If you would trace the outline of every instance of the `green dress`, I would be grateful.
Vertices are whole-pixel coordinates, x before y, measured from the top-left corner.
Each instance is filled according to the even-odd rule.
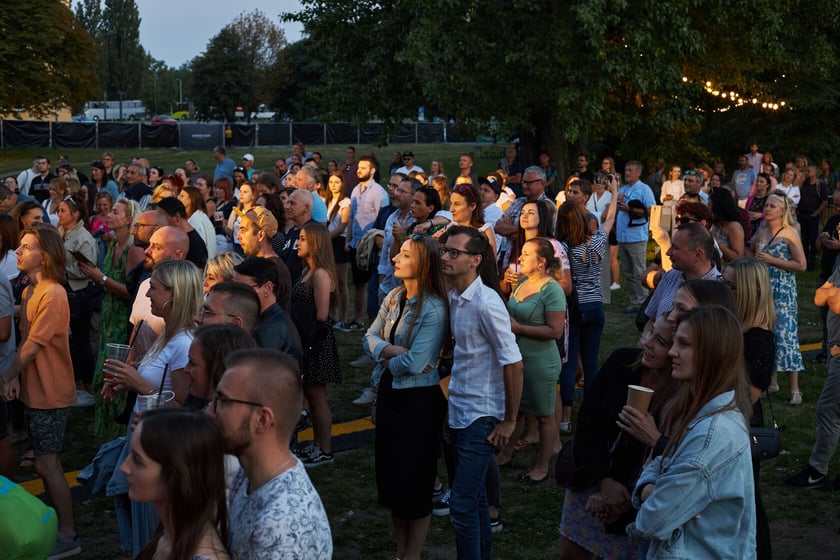
[[[555,339],[541,340],[517,334],[516,340],[523,358],[524,377],[520,411],[539,416],[548,416],[554,413],[556,388],[562,365],[559,350]],[[545,312],[566,311],[566,300],[562,288],[553,278],[549,278],[538,291],[522,301],[518,301],[518,292],[525,278],[523,277],[508,301],[507,305],[510,315],[522,325],[539,326],[546,324]]]
[[[101,310],[99,350],[93,383],[96,404],[94,420],[94,432],[97,437],[112,439],[125,434],[125,426],[116,423],[114,419],[122,412],[125,406],[125,393],[115,395],[112,401],[106,402],[100,395],[103,384],[103,374],[102,369],[105,356],[105,347],[108,342],[126,343],[129,337],[128,322],[130,311],[130,302],[119,299],[114,293],[105,290]],[[111,240],[103,265],[103,273],[116,282],[125,283],[128,252],[133,245],[133,239],[130,238],[116,264],[112,265],[117,243],[116,239]]]

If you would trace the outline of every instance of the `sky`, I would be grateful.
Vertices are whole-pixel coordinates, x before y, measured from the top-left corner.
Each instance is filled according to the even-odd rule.
[[[283,12],[292,12],[300,10],[300,0],[136,0],[141,19],[140,32],[140,41],[144,48],[156,59],[164,61],[168,66],[176,68],[205,51],[210,39],[242,12],[249,13],[258,8],[285,31],[287,42],[291,43],[301,39],[302,25],[295,23],[282,23],[278,15]]]

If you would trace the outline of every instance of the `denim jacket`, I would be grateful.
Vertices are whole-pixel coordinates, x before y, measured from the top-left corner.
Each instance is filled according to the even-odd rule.
[[[627,527],[628,535],[644,541],[643,550],[647,548],[646,558],[713,559],[756,559],[755,540],[755,504],[750,445],[745,419],[737,409],[730,409],[707,416],[710,412],[732,402],[734,390],[717,395],[703,407],[689,426],[685,437],[671,456],[655,459],[642,473],[633,492],[632,503],[639,511],[635,522]],[[640,500],[641,491],[648,484],[655,484],[654,492],[643,504]],[[664,469],[660,474],[660,465],[664,460]]]
[[[393,389],[400,389],[431,386],[439,383],[439,375],[436,365],[441,348],[449,330],[449,320],[445,302],[437,297],[426,294],[420,315],[416,320],[411,333],[411,340],[407,339],[406,335],[416,309],[417,297],[410,298],[405,304],[402,316],[397,324],[394,336],[394,344],[408,349],[408,351],[390,359],[388,368],[393,377]],[[381,356],[382,350],[390,344],[389,336],[400,313],[401,288],[395,288],[385,298],[376,317],[364,337],[363,343],[365,352],[378,362],[371,376],[373,384],[377,384],[385,370]],[[427,366],[431,366],[429,370],[424,372]]]

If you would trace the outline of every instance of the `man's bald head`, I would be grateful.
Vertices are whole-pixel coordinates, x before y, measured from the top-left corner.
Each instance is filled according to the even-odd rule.
[[[311,220],[311,211],[314,201],[312,192],[302,189],[296,189],[289,197],[286,203],[286,217],[292,221],[297,227],[301,227],[306,223]]]
[[[181,260],[185,259],[189,248],[189,238],[185,232],[177,228],[170,226],[162,226],[151,237],[149,246],[145,251],[145,256],[144,267],[151,269],[156,265],[166,260]]]

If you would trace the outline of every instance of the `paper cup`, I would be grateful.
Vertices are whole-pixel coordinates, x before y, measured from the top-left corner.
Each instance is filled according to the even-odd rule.
[[[171,391],[164,391],[161,393],[154,393],[150,395],[137,395],[137,409],[141,412],[163,407],[174,400],[175,394]]]
[[[627,405],[647,414],[654,390],[646,387],[635,385],[628,385]]]

